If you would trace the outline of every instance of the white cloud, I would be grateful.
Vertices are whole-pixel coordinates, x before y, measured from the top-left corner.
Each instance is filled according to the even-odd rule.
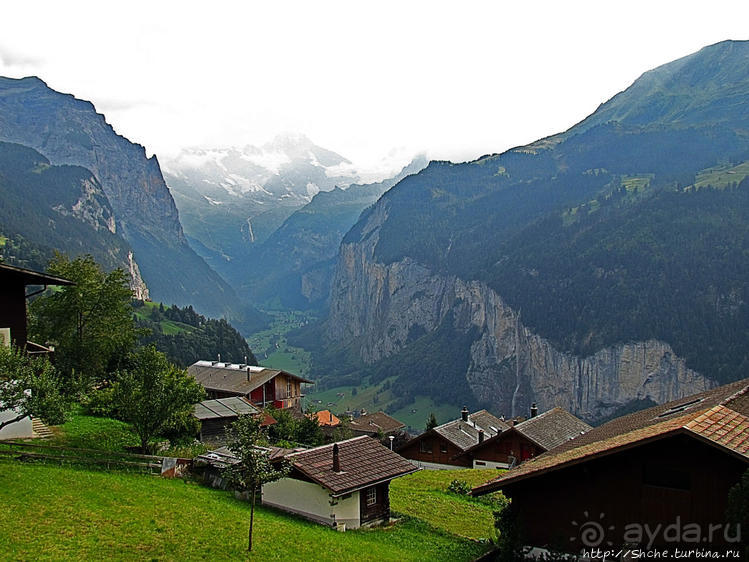
[[[387,1],[374,3],[342,1],[211,2],[51,2],[5,6],[0,28],[0,73],[13,76],[37,74],[54,88],[92,101],[121,134],[161,155],[174,155],[181,147],[260,145],[281,130],[303,131],[317,143],[353,160],[355,164],[378,161],[394,146],[411,153],[426,150],[434,157],[463,160],[531,141],[566,128],[593,111],[602,102],[630,84],[641,72],[725,38],[746,39],[747,2],[629,2],[625,8],[616,3],[539,1],[535,3]]]

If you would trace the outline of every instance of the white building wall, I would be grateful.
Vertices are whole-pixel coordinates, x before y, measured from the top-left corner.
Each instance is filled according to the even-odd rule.
[[[284,478],[277,481],[265,484],[262,489],[262,500],[263,504],[301,515],[309,519],[332,526],[338,523],[345,523],[347,529],[354,529],[360,527],[360,515],[359,492],[354,492],[346,498],[331,498],[329,490],[320,485],[291,478]]]
[[[509,469],[509,463],[494,462],[496,461],[478,460],[474,459],[473,468],[480,469],[488,468],[501,469]]]
[[[33,435],[32,422],[31,418],[27,416],[21,420],[11,424],[0,430],[0,440],[27,438],[31,438]],[[19,414],[14,410],[2,410],[0,413],[0,422],[4,422],[11,419],[14,419]]]
[[[422,469],[433,470],[458,470],[468,468],[468,467],[429,462],[411,459],[406,459],[410,462],[416,466]]]

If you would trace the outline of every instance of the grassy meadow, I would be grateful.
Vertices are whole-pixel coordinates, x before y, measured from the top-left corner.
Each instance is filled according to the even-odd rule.
[[[489,506],[470,511],[472,501],[437,491],[443,479],[448,482],[453,475],[446,473],[418,478],[393,484],[391,498],[393,510],[401,513],[399,522],[387,527],[338,533],[330,529],[281,512],[261,507],[256,510],[253,553],[249,557],[246,551],[249,505],[235,499],[232,493],[207,488],[188,480],[167,480],[152,476],[128,473],[111,473],[0,459],[0,499],[6,514],[0,521],[0,538],[4,560],[52,560],[67,559],[90,560],[227,560],[246,559],[269,560],[345,560],[450,561],[473,560],[489,548],[488,543],[473,541],[466,537],[488,536],[491,529]],[[461,524],[460,519],[471,519],[470,525]],[[429,509],[429,496],[437,502]]]

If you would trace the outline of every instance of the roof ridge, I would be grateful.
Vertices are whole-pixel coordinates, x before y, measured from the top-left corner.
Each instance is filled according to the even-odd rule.
[[[331,448],[335,445],[339,445],[350,442],[363,439],[369,439],[370,437],[366,435],[355,437],[342,441],[325,444],[315,447],[301,451],[297,451],[286,456],[292,456],[304,453],[309,453],[309,452],[322,450],[329,447]]]

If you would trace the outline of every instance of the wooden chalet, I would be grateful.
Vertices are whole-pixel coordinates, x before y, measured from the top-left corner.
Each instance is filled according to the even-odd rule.
[[[535,403],[531,409],[531,417],[520,423],[516,423],[501,433],[480,442],[463,452],[460,456],[471,460],[473,468],[510,468],[560,445],[592,429],[589,425],[562,408],[556,407],[536,416]]]
[[[193,416],[199,420],[201,425],[200,436],[200,442],[223,442],[225,438],[226,428],[237,420],[240,415],[262,416],[261,428],[277,423],[272,417],[264,413],[257,407],[248,402],[245,398],[233,396],[225,398],[202,401],[194,406]]]
[[[486,439],[493,437],[508,429],[509,425],[504,421],[494,416],[485,410],[481,410],[472,414],[464,407],[461,413],[461,418],[440,425],[410,440],[398,449],[398,453],[421,468],[438,469],[452,469],[457,467],[472,468],[472,459],[461,454]]]
[[[350,424],[351,431],[356,435],[367,435],[371,437],[386,436],[393,435],[397,432],[404,430],[405,424],[381,411],[368,414],[364,414],[359,417],[352,420]]]
[[[188,373],[194,377],[206,390],[208,397],[214,399],[236,396],[244,396],[251,404],[261,407],[272,406],[278,409],[292,409],[300,412],[302,395],[301,384],[313,382],[285,371],[243,364],[222,363],[217,361],[198,361],[187,368]]]
[[[618,418],[602,425],[539,456],[474,489],[472,494],[479,495],[501,490],[510,497],[523,544],[574,552],[590,547],[632,544],[645,548],[735,545],[737,530],[725,524],[728,493],[749,467],[749,378]],[[599,530],[595,545],[583,531],[593,525]]]
[[[343,530],[390,521],[389,484],[393,479],[413,472],[419,469],[371,437],[361,436],[352,439],[307,450],[291,452],[282,456],[292,467],[288,477],[264,485],[262,489],[263,504],[297,514],[311,520]]]
[[[28,353],[48,353],[52,350],[37,344],[27,341],[27,324],[26,303],[28,298],[44,291],[48,286],[73,285],[72,281],[38,272],[8,265],[0,264],[0,345],[10,345],[11,341],[17,348],[26,348]],[[29,293],[25,290],[29,286],[36,286],[40,288]]]

